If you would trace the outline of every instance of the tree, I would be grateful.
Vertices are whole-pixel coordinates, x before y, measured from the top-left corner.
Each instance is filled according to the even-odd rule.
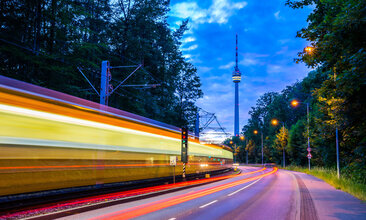
[[[181,25],[176,31],[172,31],[167,22],[169,7],[169,0],[153,0],[149,1],[141,0],[119,0],[115,1],[103,0],[77,1],[39,0],[5,0],[0,2],[0,74],[94,101],[99,102],[99,98],[79,72],[78,67],[82,70],[94,86],[99,90],[100,80],[100,65],[103,60],[109,60],[112,66],[120,66],[143,65],[124,84],[161,84],[155,88],[148,88],[120,87],[109,99],[109,105],[118,108],[157,120],[178,126],[185,124],[193,124],[193,118],[197,110],[195,102],[202,94],[200,81],[195,67],[185,60],[179,48],[183,34],[188,28],[188,20],[183,20]],[[128,68],[111,70],[112,78],[111,84],[115,87],[135,69]],[[186,117],[181,117],[184,110]]]
[[[287,147],[286,147],[288,155],[288,159],[290,163],[291,164],[299,166],[305,166],[306,164],[307,146],[307,142],[305,137],[303,136],[307,136],[306,121],[306,119],[301,119],[303,120],[298,120],[291,128],[289,132],[289,136],[288,143]]]
[[[328,76],[324,81],[319,89],[316,90],[315,95],[318,100],[319,109],[323,114],[323,122],[333,126],[333,132],[336,126],[340,132],[340,144],[342,163],[346,173],[352,172],[358,169],[353,161],[365,161],[362,159],[366,152],[366,116],[365,112],[366,108],[366,99],[364,94],[366,93],[366,41],[363,39],[366,34],[366,10],[366,2],[361,0],[329,1],[306,0],[300,1],[292,1],[288,0],[286,4],[295,9],[310,5],[315,5],[315,8],[308,18],[309,25],[298,32],[297,36],[308,40],[314,48],[312,53],[300,52],[297,62],[303,62],[309,66],[316,67]],[[363,182],[366,182],[366,169],[363,169]]]
[[[282,127],[276,135],[276,138],[274,142],[274,147],[277,151],[278,153],[277,158],[281,160],[283,165],[283,157],[280,156],[283,156],[283,151],[288,151],[288,149],[286,149],[286,147],[288,143],[288,130],[284,127]]]
[[[245,149],[248,153],[248,160],[252,163],[256,163],[258,162],[257,157],[258,159],[257,151],[257,147],[254,142],[253,140],[249,140],[247,144],[246,145]]]

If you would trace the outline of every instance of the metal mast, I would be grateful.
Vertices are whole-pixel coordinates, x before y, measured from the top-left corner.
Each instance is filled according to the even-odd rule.
[[[235,115],[234,120],[234,136],[239,136],[239,89],[238,84],[241,80],[241,75],[240,71],[238,67],[238,36],[236,33],[236,65],[233,72],[232,77],[233,81],[235,85],[235,102],[234,111]]]

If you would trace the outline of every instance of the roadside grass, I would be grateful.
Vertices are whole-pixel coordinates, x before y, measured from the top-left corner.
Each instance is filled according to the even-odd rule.
[[[295,166],[289,166],[284,169],[289,170],[296,171],[306,173],[310,175],[312,175],[318,178],[323,180],[337,189],[341,190],[350,194],[356,197],[364,202],[366,202],[366,185],[364,184],[357,183],[351,178],[342,178],[338,179],[337,177],[337,173],[335,169],[331,169],[319,167],[313,167],[310,171],[306,168]],[[285,168],[280,168],[283,169]]]

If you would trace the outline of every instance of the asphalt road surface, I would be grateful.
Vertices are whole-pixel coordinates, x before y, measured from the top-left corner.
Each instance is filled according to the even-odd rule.
[[[162,195],[86,212],[66,217],[62,219],[149,219],[170,220],[181,219],[196,220],[226,219],[230,220],[241,219],[270,220],[274,219],[317,220],[327,219],[366,220],[366,204],[346,193],[336,189],[323,181],[306,174],[270,168],[264,169],[256,167],[238,167],[242,170],[242,174],[236,177],[200,186]]]

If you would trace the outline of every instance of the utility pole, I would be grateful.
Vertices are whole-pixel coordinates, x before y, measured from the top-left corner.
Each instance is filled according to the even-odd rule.
[[[261,152],[262,156],[261,154],[262,158],[262,168],[264,166],[263,155],[263,133],[261,130]]]
[[[199,125],[199,112],[196,113],[195,129],[195,137],[198,141],[199,139],[199,128],[200,130]]]
[[[248,150],[246,150],[246,163],[248,166]],[[248,142],[247,138],[245,139],[246,141],[246,147],[244,148],[247,148]]]
[[[285,169],[285,146],[283,146],[283,166]],[[284,122],[282,122],[283,124],[283,137],[285,141],[285,129]]]
[[[131,85],[123,85],[136,71],[142,67],[142,64],[130,66],[113,66],[115,67],[110,66],[110,65],[109,61],[102,61],[101,72],[101,81],[100,100],[100,104],[103,105],[108,105],[108,97],[112,94],[120,87],[147,87],[154,88],[158,86],[160,86],[160,84],[151,84]],[[113,87],[109,82],[111,81],[112,77],[110,70],[110,69],[121,68],[130,68],[132,67],[136,68],[130,74],[113,89]]]
[[[336,115],[338,114],[335,114],[335,118],[336,134],[336,149],[337,165],[337,176],[339,180],[340,177],[340,173],[339,156],[339,148],[338,131],[338,125]],[[337,85],[336,78],[337,76],[336,71],[336,67],[334,67],[334,78],[335,86],[335,90],[337,90]]]
[[[103,105],[108,105],[109,87],[110,87],[109,83],[111,79],[110,66],[109,61],[102,61],[101,70],[101,81],[100,100],[100,104]]]
[[[308,141],[308,146],[307,150],[309,155],[308,158],[308,167],[310,172],[311,166],[310,162],[311,158],[311,154],[310,151],[311,153],[310,142],[310,132],[309,125],[310,127],[309,122],[309,104],[308,102],[306,103],[307,107],[307,125]]]

